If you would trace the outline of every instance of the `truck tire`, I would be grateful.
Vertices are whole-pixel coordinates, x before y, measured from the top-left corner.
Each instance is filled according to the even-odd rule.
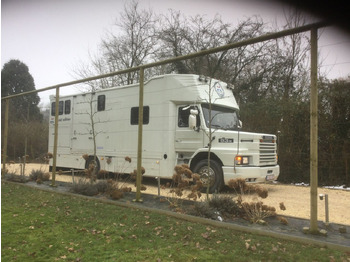
[[[94,156],[89,156],[85,163],[85,169],[88,169],[91,163],[93,163],[94,159]],[[100,168],[100,163],[98,158],[96,155],[96,171],[99,172]]]
[[[218,192],[222,189],[223,185],[223,174],[221,166],[215,161],[214,160],[210,160],[210,172],[208,172],[208,161],[207,159],[203,159],[196,164],[193,171],[196,173],[200,176],[203,183],[203,191],[206,192],[207,188],[208,177],[208,173],[212,174],[211,175],[209,193],[213,193]]]

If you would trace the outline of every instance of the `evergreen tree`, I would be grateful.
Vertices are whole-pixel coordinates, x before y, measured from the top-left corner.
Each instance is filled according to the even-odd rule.
[[[40,99],[37,93],[21,96],[9,100],[8,141],[7,154],[9,158],[7,159],[17,160],[25,155],[29,155],[30,159],[36,158],[45,152],[47,148],[47,141],[48,131],[47,124],[42,121],[43,117],[38,106]],[[11,60],[2,67],[1,87],[1,97],[5,97],[26,92],[35,90],[34,80],[29,71],[28,67],[22,62],[18,60]],[[5,108],[5,104],[2,99],[2,122],[1,131],[4,132]],[[2,135],[2,144],[4,138]]]
[[[18,60],[11,60],[5,64],[2,70],[1,85],[1,97],[5,97],[30,91],[35,90],[34,80],[29,71],[28,67],[22,62]],[[41,121],[42,117],[38,105],[40,101],[40,98],[37,93],[23,96],[17,98],[11,99],[10,104],[9,117],[10,121],[37,120]],[[2,120],[4,117],[4,103],[2,103]]]

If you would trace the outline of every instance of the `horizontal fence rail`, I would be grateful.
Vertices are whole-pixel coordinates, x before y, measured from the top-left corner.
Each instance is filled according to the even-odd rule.
[[[52,86],[46,87],[41,89],[30,91],[1,98],[2,100],[14,98],[19,96],[31,94],[50,90],[55,89],[59,87],[64,87],[105,78],[127,73],[131,72],[138,71],[142,68],[145,69],[158,66],[176,62],[183,60],[187,60],[211,54],[249,45],[257,43],[291,35],[304,32],[309,31],[314,28],[318,29],[324,27],[329,26],[329,23],[325,22],[320,22],[316,23],[310,24],[295,28],[285,30],[273,33],[269,33],[258,37],[245,40],[239,42],[231,43],[218,47],[213,48],[182,56],[175,57],[134,67],[127,69],[121,70],[86,78],[63,83]]]

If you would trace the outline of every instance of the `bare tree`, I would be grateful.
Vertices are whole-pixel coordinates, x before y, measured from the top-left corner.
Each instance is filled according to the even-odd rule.
[[[108,121],[100,118],[98,112],[99,114],[98,106],[99,108],[98,99],[94,91],[87,93],[84,97],[84,101],[78,102],[76,108],[78,107],[81,108],[73,113],[78,116],[79,114],[79,119],[81,120],[80,124],[86,126],[85,130],[81,129],[82,130],[78,135],[88,135],[92,136],[88,139],[91,139],[93,143],[92,148],[93,152],[92,155],[87,154],[83,156],[86,161],[86,166],[89,172],[90,179],[92,183],[96,179],[98,170],[99,168],[97,158],[97,138],[99,134],[103,132],[103,128],[98,128],[98,125]]]
[[[119,21],[115,24],[121,33],[118,36],[111,32],[102,42],[101,51],[102,49],[104,63],[109,71],[115,71],[138,66],[151,61],[153,57],[157,41],[155,34],[157,18],[151,10],[140,10],[138,3],[139,2],[133,1],[126,5]],[[130,73],[116,77],[118,85],[132,84],[138,77],[138,72],[130,72]]]
[[[89,54],[89,63],[87,64],[81,62],[74,71],[76,76],[80,78],[103,74],[126,69],[148,63],[153,61],[154,54],[157,46],[157,38],[155,37],[157,28],[157,17],[152,10],[148,10],[140,9],[139,5],[137,1],[130,1],[125,4],[124,9],[120,14],[120,19],[117,19],[114,25],[115,31],[110,31],[101,41],[97,54]],[[123,85],[133,84],[138,78],[138,72],[131,72],[126,74],[90,82],[88,87],[95,90]],[[148,74],[152,70],[147,70]],[[145,75],[146,80],[149,77]]]
[[[170,14],[162,17],[162,27],[157,36],[161,41],[161,48],[157,55],[159,59],[180,56],[216,47],[250,38],[259,35],[263,32],[264,25],[260,18],[254,17],[247,19],[234,28],[229,24],[223,22],[220,16],[216,15],[213,19],[209,19],[205,16],[197,16],[188,18],[180,14],[180,12],[170,11]],[[225,80],[230,83],[234,82],[237,77],[243,69],[253,63],[260,54],[264,44],[249,46],[209,55],[199,58],[178,62],[170,66],[169,71],[174,71],[180,73],[193,73],[211,76],[215,75],[218,78]]]
[[[276,69],[278,69],[280,73],[279,84],[276,91],[280,93],[284,101],[288,101],[290,96],[297,96],[300,98],[304,97],[308,93],[309,73],[309,65],[308,61],[310,48],[308,35],[304,33],[294,34],[277,40],[277,45],[281,45],[277,50],[276,59]],[[306,24],[306,19],[299,11],[293,10],[285,13],[285,18],[286,24],[283,28],[288,29],[304,25]]]

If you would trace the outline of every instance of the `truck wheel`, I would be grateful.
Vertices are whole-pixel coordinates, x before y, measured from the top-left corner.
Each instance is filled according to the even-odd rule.
[[[194,169],[194,173],[197,173],[201,178],[201,180],[203,184],[203,191],[206,192],[208,184],[209,183],[210,184],[209,193],[215,193],[215,191],[219,192],[222,188],[223,184],[223,175],[221,166],[215,161],[214,160],[210,160],[210,170],[208,170],[208,160],[205,159],[200,161],[195,165]]]
[[[94,156],[89,156],[85,163],[85,169],[89,169],[90,164],[93,164],[94,160]],[[96,172],[99,172],[100,168],[100,163],[98,157],[96,157]]]

